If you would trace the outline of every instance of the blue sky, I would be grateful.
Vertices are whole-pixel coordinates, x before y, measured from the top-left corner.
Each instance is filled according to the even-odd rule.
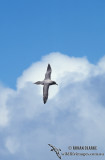
[[[0,3],[0,80],[0,159],[3,160],[37,160],[43,160],[43,156],[45,160],[59,160],[55,153],[50,151],[49,143],[61,149],[62,152],[67,151],[68,153],[68,146],[82,146],[97,146],[97,153],[105,153],[105,127],[103,127],[105,123],[105,44],[105,4],[104,0],[52,0],[54,1],[46,0],[20,0],[16,1],[10,0],[1,0]],[[52,72],[51,76],[53,80],[57,82],[58,86],[54,85],[49,87],[49,95],[47,103],[43,104],[43,86],[34,85],[33,82],[44,79],[44,75],[49,62],[51,64]],[[77,160],[77,158],[89,160],[104,160],[105,156],[69,157],[63,156],[62,160],[70,159]]]
[[[86,1],[82,0],[78,1],[79,0],[55,0],[51,1],[47,0],[44,1],[40,0],[30,0],[15,1],[11,0],[9,1],[5,0],[0,2],[0,62],[0,81],[6,85],[15,88],[16,82],[16,78],[22,74],[22,71],[28,67],[34,62],[41,59],[42,56],[51,53],[49,52],[54,52],[58,51],[66,55],[79,57],[86,56],[92,63],[96,63],[105,53],[105,44],[104,46],[105,38],[105,30],[104,32],[105,24],[105,4],[104,0],[90,0]]]

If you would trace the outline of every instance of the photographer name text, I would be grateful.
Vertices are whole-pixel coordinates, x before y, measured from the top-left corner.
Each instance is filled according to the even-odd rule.
[[[97,146],[69,146],[68,149],[71,150],[97,150]]]

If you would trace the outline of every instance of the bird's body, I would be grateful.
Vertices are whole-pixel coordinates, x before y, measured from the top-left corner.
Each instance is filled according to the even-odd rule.
[[[51,80],[51,74],[52,70],[50,64],[48,64],[47,70],[45,75],[45,79],[42,81],[35,82],[35,84],[39,85],[39,84],[43,85],[43,100],[44,104],[45,104],[48,98],[48,94],[49,86],[52,85],[56,84],[57,86],[56,82]]]
[[[47,80],[44,80],[44,84],[52,84],[53,81],[49,79],[45,79]]]

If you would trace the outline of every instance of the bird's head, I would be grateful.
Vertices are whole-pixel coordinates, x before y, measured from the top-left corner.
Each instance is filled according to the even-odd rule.
[[[53,83],[54,85],[58,85],[54,80]]]

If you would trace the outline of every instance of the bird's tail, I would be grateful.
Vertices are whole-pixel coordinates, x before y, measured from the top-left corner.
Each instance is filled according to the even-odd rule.
[[[38,81],[33,84],[41,85],[39,84],[43,85],[42,81]]]

